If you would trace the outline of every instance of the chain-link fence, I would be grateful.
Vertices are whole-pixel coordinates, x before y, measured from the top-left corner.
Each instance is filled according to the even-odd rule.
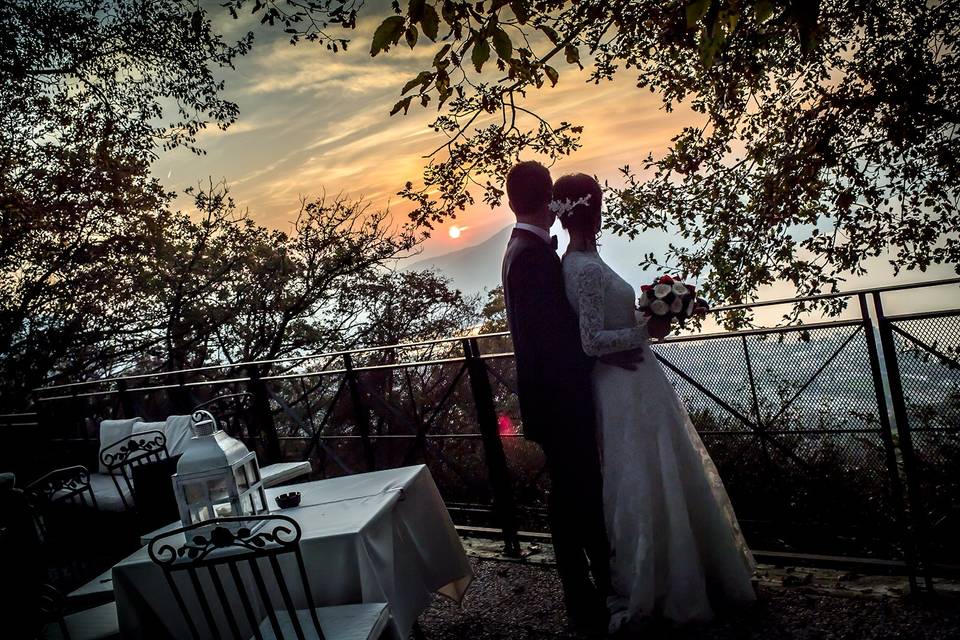
[[[886,353],[887,372],[891,380],[891,388],[897,391],[893,396],[898,442],[902,457],[914,527],[922,545],[919,559],[928,565],[960,565],[960,549],[956,546],[960,536],[960,311],[881,317],[881,330],[890,346]]]

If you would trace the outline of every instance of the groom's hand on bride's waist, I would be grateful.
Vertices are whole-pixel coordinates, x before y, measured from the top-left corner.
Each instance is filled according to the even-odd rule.
[[[623,351],[605,355],[597,358],[602,362],[608,365],[615,366],[631,371],[636,370],[638,364],[644,360],[642,348],[636,348],[629,350]]]

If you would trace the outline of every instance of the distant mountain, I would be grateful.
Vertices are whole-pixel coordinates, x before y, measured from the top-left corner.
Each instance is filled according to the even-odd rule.
[[[504,228],[489,238],[477,244],[442,255],[421,260],[408,266],[408,270],[434,268],[453,280],[454,285],[466,294],[482,293],[486,289],[492,289],[500,284],[500,271],[502,258],[512,230],[512,225]]]
[[[409,265],[407,269],[418,269],[435,268],[453,280],[454,285],[466,294],[482,293],[484,289],[492,289],[500,284],[500,271],[502,258],[512,230],[511,224],[480,243],[442,255],[424,259]],[[661,251],[668,241],[668,236],[660,232],[649,232],[634,241],[604,233],[601,239],[601,254],[608,264],[636,288],[652,279],[654,274],[645,272],[636,265],[642,254],[651,251]],[[553,231],[557,233],[560,244],[560,254],[564,251],[567,240],[566,235],[557,225]]]

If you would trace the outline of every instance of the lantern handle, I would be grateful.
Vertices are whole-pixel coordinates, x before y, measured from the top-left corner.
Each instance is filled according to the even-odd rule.
[[[205,410],[198,410],[193,412],[192,417],[193,425],[193,429],[196,435],[210,435],[219,430],[216,420],[210,412]]]

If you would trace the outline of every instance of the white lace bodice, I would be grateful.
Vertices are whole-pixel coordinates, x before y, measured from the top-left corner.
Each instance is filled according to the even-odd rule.
[[[633,287],[608,266],[595,252],[570,252],[563,257],[563,271],[567,297],[579,317],[581,337],[584,350],[589,356],[599,356],[640,347],[648,342],[649,336],[645,325],[646,319],[640,318],[636,311],[636,295]]]

